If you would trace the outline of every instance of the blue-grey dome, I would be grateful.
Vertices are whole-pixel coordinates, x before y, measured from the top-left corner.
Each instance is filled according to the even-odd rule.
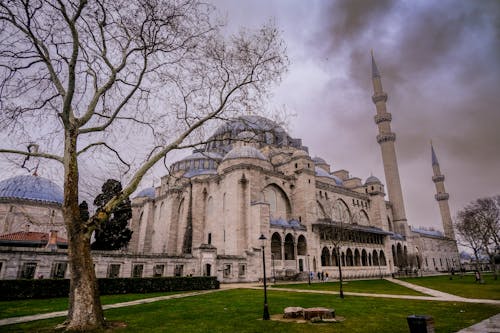
[[[153,187],[149,187],[142,190],[135,196],[136,198],[141,197],[145,197],[154,198],[155,196],[155,189]]]
[[[324,177],[329,178],[335,181],[336,185],[342,186],[343,185],[343,181],[338,177],[334,175],[330,174],[323,169],[318,167],[315,167],[315,175],[318,177]]]
[[[62,204],[63,200],[63,191],[58,185],[48,179],[37,176],[29,175],[24,175],[22,176],[18,176],[7,179],[0,182],[0,198],[13,198]]]
[[[376,177],[372,175],[373,176],[368,177],[365,183],[365,185],[372,184],[381,184],[381,181]]]
[[[241,146],[233,148],[229,153],[225,154],[224,160],[242,158],[251,158],[263,160],[267,160],[267,158],[257,149],[253,147],[249,146]]]
[[[317,156],[313,158],[313,162],[317,165],[323,164],[327,164],[327,163],[323,158],[319,157],[318,158]]]

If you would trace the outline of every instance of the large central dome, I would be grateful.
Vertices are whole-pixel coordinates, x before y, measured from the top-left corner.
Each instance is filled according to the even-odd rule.
[[[292,139],[283,128],[274,121],[261,116],[251,115],[246,115],[235,118],[228,121],[217,129],[210,138],[205,150],[208,151],[218,151],[222,153],[227,153],[232,147],[232,142],[239,140],[238,135],[243,132],[248,138],[248,133],[254,133],[252,140],[257,142],[261,146],[269,145],[280,146],[292,146],[298,148],[302,148],[302,144],[300,139]]]

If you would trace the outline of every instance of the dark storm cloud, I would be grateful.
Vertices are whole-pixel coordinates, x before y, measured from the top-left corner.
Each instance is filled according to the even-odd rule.
[[[430,219],[430,214],[422,212],[422,187],[429,175],[429,139],[434,139],[450,181],[454,179],[457,183],[449,185],[457,208],[478,196],[491,195],[500,184],[495,176],[500,168],[500,93],[500,1],[357,1],[342,0],[322,5],[320,21],[308,42],[310,50],[316,50],[317,57],[323,59],[346,58],[349,70],[342,84],[332,78],[324,92],[348,88],[365,93],[364,102],[349,100],[350,107],[343,110],[332,109],[331,122],[342,123],[346,142],[354,142],[358,154],[375,154],[373,142],[376,128],[369,118],[375,111],[368,98],[371,91],[369,51],[372,47],[382,75],[384,87],[389,94],[388,111],[394,114],[392,126],[397,135],[397,151],[409,218]],[[337,151],[348,157],[349,150],[341,148]],[[433,183],[426,185],[426,191],[433,191]],[[363,159],[354,157],[350,155],[354,163]],[[339,68],[330,67],[332,75]],[[338,100],[338,95],[330,99],[332,103]],[[347,129],[357,129],[351,135]],[[429,199],[428,205],[436,205]]]

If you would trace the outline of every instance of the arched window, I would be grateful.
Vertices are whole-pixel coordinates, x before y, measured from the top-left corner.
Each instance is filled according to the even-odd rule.
[[[376,250],[373,250],[372,255],[372,257],[373,261],[372,261],[374,266],[378,266],[379,264],[379,259],[378,254]]]
[[[342,252],[341,257],[341,264],[342,266],[346,266],[345,254],[346,253]]]
[[[301,234],[298,238],[297,245],[297,249],[298,255],[306,255],[307,253],[307,247],[306,238],[302,235]]]
[[[346,266],[354,266],[353,254],[351,249],[349,247],[346,252]]]
[[[355,249],[354,254],[354,266],[361,266],[360,253],[358,249]]]
[[[295,259],[294,246],[294,239],[292,235],[291,234],[287,234],[285,238],[285,245],[284,243],[285,251],[285,260],[293,260]]]
[[[281,236],[278,234],[280,233],[274,232],[271,238],[271,252],[274,259],[275,260],[282,260],[282,249],[281,245],[282,241],[281,240]]]
[[[322,266],[331,266],[330,258],[330,254],[328,248],[326,247],[324,247],[322,251],[321,258],[321,262]]]

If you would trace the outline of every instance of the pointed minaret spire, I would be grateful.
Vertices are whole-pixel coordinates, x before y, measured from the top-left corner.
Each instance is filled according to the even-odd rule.
[[[372,78],[377,78],[375,77],[381,78],[380,73],[376,64],[373,53],[373,50],[371,50],[372,69]]]
[[[381,148],[384,169],[389,200],[392,205],[394,228],[396,232],[404,236],[410,236],[410,230],[407,222],[401,185],[395,148],[396,135],[391,129],[391,125],[392,115],[387,110],[386,104],[388,96],[383,90],[380,74],[377,67],[373,55],[371,51],[372,69],[372,81],[374,93],[372,100],[376,107],[376,114],[374,119],[378,129],[377,141]]]
[[[433,146],[431,141],[431,149],[432,161],[433,175],[432,179],[435,184],[436,192],[435,198],[438,203],[439,207],[445,236],[452,239],[455,239],[451,215],[448,202],[449,196],[445,189],[444,180],[445,180],[445,176],[441,174],[440,168],[436,154]]]
[[[430,143],[431,144],[431,148],[432,162],[432,166],[438,165],[439,167],[439,163],[436,155],[434,149],[432,142],[432,139]]]

